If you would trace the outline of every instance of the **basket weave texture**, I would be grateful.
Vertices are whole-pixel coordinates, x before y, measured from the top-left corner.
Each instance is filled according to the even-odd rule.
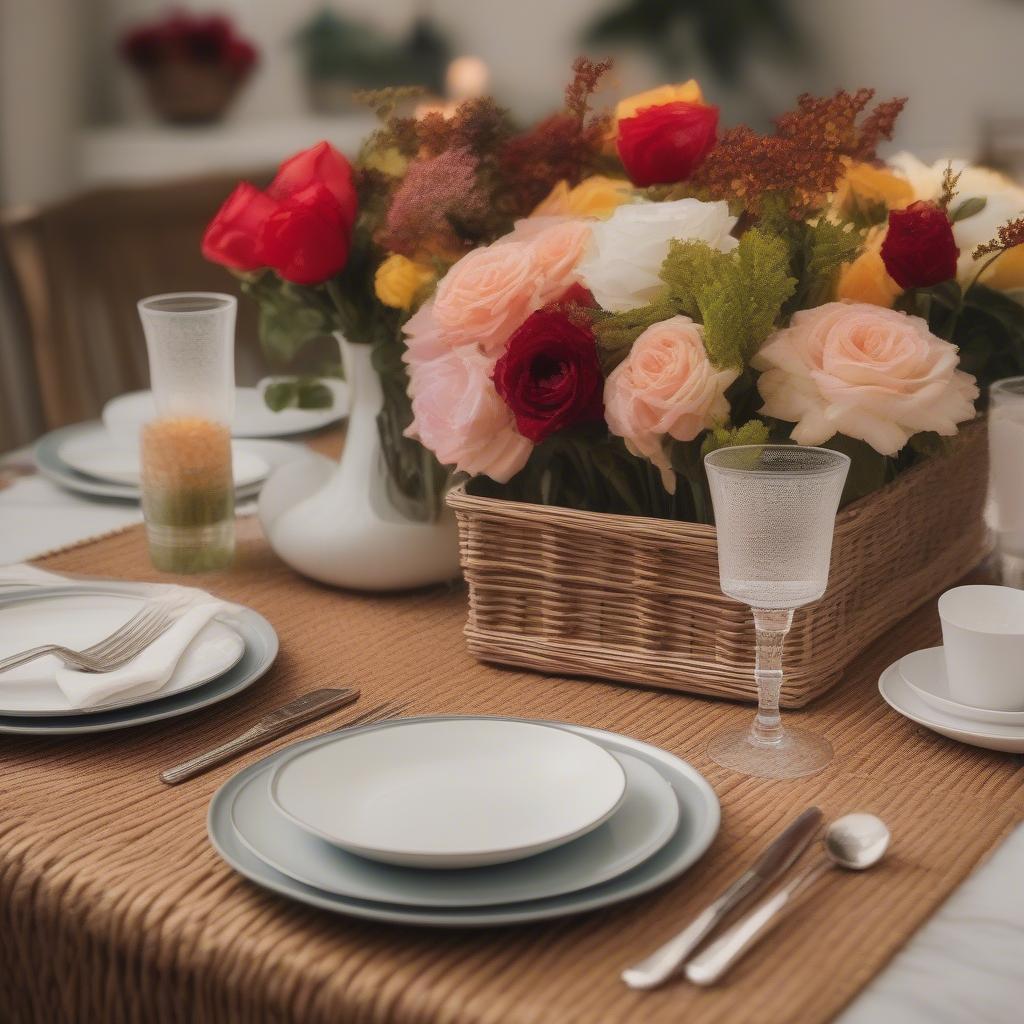
[[[749,608],[723,596],[719,587],[715,528],[706,525],[582,511],[474,496],[461,486],[447,496],[459,522],[461,559],[469,590],[469,613],[465,634],[470,652],[480,660],[563,675],[577,675],[753,701],[754,632]],[[985,556],[989,540],[983,517],[988,469],[985,424],[977,421],[962,431],[950,454],[923,461],[890,484],[841,510],[836,523],[828,591],[820,601],[797,610],[786,645],[782,706],[801,706],[835,686],[847,665],[874,640],[934,594],[956,582]]]

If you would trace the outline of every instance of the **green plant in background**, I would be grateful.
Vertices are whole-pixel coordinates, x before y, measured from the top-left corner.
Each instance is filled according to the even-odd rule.
[[[624,44],[638,46],[656,57],[666,73],[675,76],[692,61],[696,52],[705,57],[716,75],[725,83],[737,84],[743,60],[755,46],[772,49],[791,61],[805,55],[803,36],[790,14],[787,0],[624,0],[591,23],[585,31],[585,40],[594,45]]]

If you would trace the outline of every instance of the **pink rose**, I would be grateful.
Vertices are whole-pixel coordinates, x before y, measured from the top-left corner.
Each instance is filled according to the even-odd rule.
[[[975,416],[974,402],[979,393],[973,377],[957,369],[958,348],[930,333],[925,320],[872,304],[835,302],[795,313],[789,326],[770,336],[752,362],[762,373],[757,384],[764,402],[761,413],[795,423],[791,438],[801,445],[822,444],[837,433],[865,441],[881,454],[894,456],[916,432],[931,431],[947,437],[957,433],[957,424]]]
[[[675,489],[675,479],[664,444],[666,436],[681,441],[692,441],[702,431],[727,420],[730,410],[724,392],[738,376],[738,371],[717,369],[709,361],[703,341],[703,328],[685,316],[676,316],[648,327],[635,341],[627,357],[607,378],[604,397],[606,421],[613,433],[624,438],[629,450],[650,460],[661,472],[663,484],[671,494]]]
[[[467,345],[425,361],[409,360],[413,421],[405,434],[418,440],[434,453],[440,462],[472,475],[483,474],[500,483],[505,483],[525,465],[533,448],[532,443],[516,431],[512,412],[498,395],[492,380],[494,360]]]
[[[588,223],[580,220],[568,220],[552,224],[537,233],[529,243],[533,250],[539,287],[538,305],[543,305],[558,299],[574,284],[580,282],[576,268],[590,239],[591,231]]]
[[[476,345],[486,354],[497,357],[511,333],[539,304],[536,260],[533,247],[523,242],[511,241],[471,251],[456,263],[439,283],[434,300],[434,314],[447,346]]]
[[[434,314],[434,303],[432,299],[424,303],[416,313],[407,320],[403,328],[406,338],[406,350],[402,358],[410,368],[410,395],[412,395],[412,369],[439,357],[449,351],[445,343],[442,329]]]

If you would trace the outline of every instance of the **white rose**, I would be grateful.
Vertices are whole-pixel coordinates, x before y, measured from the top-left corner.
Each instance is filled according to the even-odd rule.
[[[662,287],[659,272],[673,239],[702,241],[723,253],[732,250],[739,243],[730,233],[737,219],[729,215],[727,202],[703,202],[688,197],[682,200],[660,203],[648,202],[619,206],[607,221],[593,223],[590,242],[578,269],[579,275],[602,308],[617,312],[636,308],[649,302]]]
[[[894,170],[906,177],[914,191],[914,200],[935,200],[940,196],[943,176],[948,163],[952,163],[954,172],[961,172],[952,210],[965,201],[974,198],[984,198],[987,204],[980,212],[953,224],[954,239],[960,251],[958,263],[958,280],[965,285],[972,281],[979,268],[971,253],[975,248],[993,238],[1000,226],[1024,213],[1024,190],[1000,173],[984,168],[972,166],[962,159],[939,160],[929,166],[907,152],[895,155],[890,162]]]

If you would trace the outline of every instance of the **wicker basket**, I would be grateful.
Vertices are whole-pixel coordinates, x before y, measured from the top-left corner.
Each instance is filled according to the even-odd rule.
[[[472,496],[461,486],[447,498],[459,521],[462,566],[470,589],[469,619],[465,630],[469,651],[481,660],[565,675],[579,675],[752,701],[754,636],[749,609],[723,596],[719,589],[715,529],[709,526],[656,519],[594,513]],[[786,676],[781,703],[789,708],[803,705],[834,686],[848,663],[867,645],[928,598],[959,579],[982,559],[989,543],[983,515],[987,477],[987,448],[984,422],[966,427],[950,455],[923,462],[883,489],[845,508],[837,518],[828,591],[821,601],[797,611],[786,648]]]

